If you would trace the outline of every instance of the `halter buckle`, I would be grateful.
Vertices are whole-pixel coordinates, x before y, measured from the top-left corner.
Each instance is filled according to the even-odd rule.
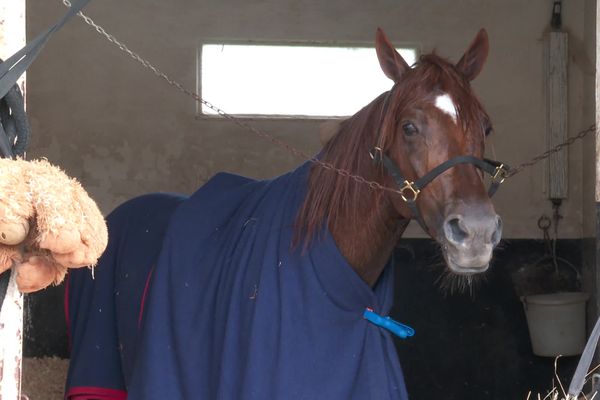
[[[499,164],[501,165],[497,166],[492,177],[493,182],[498,184],[502,184],[507,177],[509,171],[505,168],[504,164]]]
[[[375,147],[369,151],[369,154],[372,160],[379,162],[383,159],[383,152],[381,148],[379,147]]]
[[[404,186],[402,186],[399,190],[402,199],[406,202],[412,202],[416,201],[418,196],[420,192],[420,190],[416,188],[415,189],[414,182],[413,182],[406,180],[404,182]],[[408,198],[405,194],[405,193],[408,189],[412,194],[412,198]]]

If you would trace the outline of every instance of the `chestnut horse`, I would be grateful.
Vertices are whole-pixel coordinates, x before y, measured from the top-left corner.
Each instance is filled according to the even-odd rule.
[[[501,236],[501,222],[489,198],[506,172],[502,164],[483,159],[485,137],[491,130],[491,122],[469,84],[480,72],[488,55],[487,33],[481,30],[458,63],[453,64],[434,54],[424,55],[411,69],[382,33],[377,30],[376,51],[383,72],[395,85],[342,124],[317,158],[337,170],[310,163],[267,182],[219,173],[190,197],[161,194],[148,195],[126,202],[108,217],[110,242],[93,279],[83,271],[71,272],[66,303],[72,350],[66,397],[73,399],[276,399],[404,399],[408,397],[390,333],[403,337],[412,336],[413,330],[386,317],[393,295],[392,251],[410,220],[415,218],[442,249],[449,272],[466,277],[486,271]],[[491,192],[484,186],[483,171],[493,175]]]

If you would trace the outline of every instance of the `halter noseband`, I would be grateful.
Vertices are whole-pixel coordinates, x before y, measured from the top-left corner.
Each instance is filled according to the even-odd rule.
[[[389,99],[396,85],[393,86],[385,100],[379,130],[379,136],[377,146],[370,150],[369,153],[374,162],[383,164],[387,171],[392,177],[398,186],[401,198],[407,203],[412,215],[419,223],[426,233],[430,233],[417,206],[416,201],[422,189],[445,171],[459,164],[471,164],[490,175],[492,180],[491,184],[488,190],[488,196],[492,197],[506,178],[510,170],[509,166],[500,162],[485,158],[481,159],[470,155],[457,156],[440,164],[415,181],[411,181],[405,178],[396,163],[384,153],[381,145],[383,125],[383,119],[387,113],[389,105]]]

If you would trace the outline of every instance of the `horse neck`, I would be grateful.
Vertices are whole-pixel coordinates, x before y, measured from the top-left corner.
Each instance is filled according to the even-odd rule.
[[[308,193],[298,219],[298,226],[306,231],[309,242],[317,227],[324,221],[328,221],[328,227],[340,251],[359,276],[371,286],[375,284],[390,257],[395,244],[401,236],[409,220],[402,219],[383,192],[374,190],[366,185],[318,167],[312,169]],[[374,145],[377,138],[385,95],[382,95],[341,125],[340,130],[324,149],[323,160],[369,179],[374,179],[377,173],[367,151]]]
[[[357,214],[349,215],[342,214],[334,221],[330,222],[329,229],[340,251],[358,275],[368,284],[373,287],[377,281],[388,261],[396,244],[401,237],[410,220],[401,218],[390,204],[386,204],[373,208],[375,199],[370,199],[362,199],[354,204],[357,208]],[[356,215],[362,215],[358,219]]]

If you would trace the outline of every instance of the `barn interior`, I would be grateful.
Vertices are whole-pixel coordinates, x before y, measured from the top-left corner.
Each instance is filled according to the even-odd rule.
[[[184,87],[213,102],[202,89],[206,45],[256,45],[373,48],[376,27],[382,27],[396,47],[412,50],[417,56],[434,51],[456,63],[480,28],[488,30],[491,51],[481,75],[471,84],[493,121],[493,132],[487,139],[486,156],[516,167],[597,123],[597,2],[593,0],[563,0],[560,4],[561,27],[550,25],[556,2],[549,0],[368,1],[345,0],[161,1],[156,0],[93,1],[83,10],[97,25]],[[545,394],[557,384],[556,375],[567,385],[579,358],[534,355],[523,299],[527,295],[582,291],[588,294],[583,331],[589,333],[599,315],[598,218],[600,191],[596,173],[599,164],[595,129],[553,156],[527,167],[504,182],[492,201],[503,222],[503,237],[488,273],[463,289],[445,285],[437,245],[413,221],[395,251],[396,281],[393,317],[415,328],[415,337],[395,342],[411,399],[526,399],[529,392]],[[53,36],[27,72],[25,94],[32,135],[27,158],[46,158],[79,180],[106,214],[128,199],[149,192],[192,193],[218,171],[226,171],[258,179],[275,177],[307,161],[202,107],[200,103],[143,66],[82,19],[75,18]],[[70,357],[64,310],[64,284],[26,296],[25,358]],[[322,149],[320,134],[348,114],[329,115],[327,110],[309,116],[299,112],[234,112],[242,122],[311,155]],[[46,29],[67,11],[63,1],[0,0],[5,12],[0,18],[1,59],[22,46],[19,29],[30,39]],[[566,74],[557,87],[552,85],[556,55],[550,46],[552,33],[563,32],[568,42],[561,61]],[[277,103],[294,96],[287,81],[316,82],[317,76],[279,73]],[[30,385],[56,385],[52,374],[39,373],[28,359],[23,380],[25,395]],[[254,87],[269,86],[268,76],[247,77],[243,59],[227,71],[255,80]],[[228,86],[213,103],[226,111],[228,98],[236,98],[244,88]],[[350,96],[362,75],[355,75],[344,82]],[[306,102],[316,101],[329,86],[322,83]],[[563,124],[562,139],[550,133],[556,124]],[[260,93],[249,93],[249,102],[261,102]],[[31,399],[58,398],[47,394],[29,395]],[[308,60],[318,72],[320,59]],[[18,28],[8,32],[9,21]],[[373,68],[378,67],[373,51]]]

